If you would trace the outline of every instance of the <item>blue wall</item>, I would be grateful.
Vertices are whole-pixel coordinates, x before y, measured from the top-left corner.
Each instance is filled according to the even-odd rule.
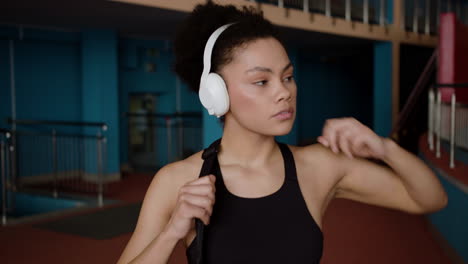
[[[52,120],[70,120],[77,121],[81,120],[81,85],[80,38],[78,33],[70,32],[48,31],[24,28],[21,40],[18,30],[12,27],[0,27],[0,35],[8,40],[0,40],[0,127],[10,128],[10,125],[6,122],[6,118],[12,118],[11,104],[10,73],[10,40],[13,45],[17,119]],[[19,164],[19,173],[23,176],[50,172],[52,165],[43,161],[47,155],[51,155],[50,142],[43,137],[36,137],[33,141],[29,136],[29,142],[35,144],[35,149],[19,144],[17,149],[19,157],[23,162]],[[41,130],[51,133],[51,127],[42,126]],[[59,146],[59,153],[66,153],[66,151]],[[66,132],[77,131],[69,128]],[[28,128],[19,126],[18,128],[23,130]],[[20,137],[18,142],[24,142]]]
[[[82,116],[82,120],[88,122],[103,122],[107,124],[108,129],[104,134],[107,139],[107,148],[106,173],[119,173],[120,169],[119,150],[120,152],[119,131],[118,98],[117,45],[117,32],[109,30],[91,30],[82,33],[81,46],[81,71],[81,83],[82,85],[80,90],[82,103],[80,105]],[[85,166],[88,173],[96,173],[95,162],[89,163],[87,161]],[[92,130],[86,128],[86,134],[91,133]]]
[[[118,118],[108,118],[113,114],[118,117],[117,103],[116,52],[117,45],[114,39],[114,61],[108,61],[101,64],[98,60],[113,50],[104,43],[104,51],[84,58],[92,48],[82,45],[84,37],[78,32],[66,32],[24,28],[21,38],[18,29],[11,27],[1,27],[0,35],[13,41],[14,45],[14,54],[17,119],[75,121],[103,121],[109,123],[111,132],[107,135],[109,141],[109,145],[107,164],[110,165],[108,172],[117,172],[119,167],[118,150]],[[44,162],[43,158],[52,155],[49,139],[37,138],[32,140],[29,136],[29,144],[36,144],[34,149],[23,144],[18,146],[19,160],[23,161],[18,167],[20,176],[25,176],[51,172],[51,164]],[[0,108],[1,126],[11,128],[4,120],[12,115],[11,110],[9,60],[9,40],[1,40],[0,45],[0,73],[2,77],[0,81],[2,103]],[[60,158],[71,158],[66,149],[70,147],[69,143],[63,143],[59,141],[58,150]],[[56,127],[59,133],[80,132],[75,128]],[[114,67],[115,77],[110,77],[103,72]],[[106,35],[100,32],[93,37],[99,42]],[[99,69],[98,79],[91,79],[92,71]],[[97,98],[91,94],[97,92],[101,98],[92,105],[92,100]],[[52,127],[42,126],[41,130],[51,133]],[[97,89],[99,85],[104,83],[109,90]],[[18,126],[19,130],[24,131],[30,128],[23,126]],[[112,90],[116,96],[112,99]],[[97,134],[95,128],[91,134]],[[62,169],[76,169],[70,167]],[[111,78],[115,79],[112,85]],[[27,143],[22,140],[17,142]],[[111,107],[113,103],[115,110]],[[89,90],[84,89],[89,86]]]
[[[448,196],[448,203],[446,208],[436,213],[429,215],[429,220],[443,236],[453,249],[462,257],[465,262],[468,262],[468,229],[466,224],[468,221],[468,194],[464,192],[452,183],[447,180],[446,177],[452,177],[448,175],[442,176],[443,172],[434,167],[431,168],[438,174],[440,180]]]
[[[374,118],[374,131],[381,136],[388,137],[392,128],[392,45],[394,44],[387,42],[378,42],[374,44]]]
[[[80,53],[78,43],[63,43],[43,41],[17,41],[15,44],[15,70],[17,119],[62,120],[81,120],[80,71]]]
[[[468,263],[468,228],[466,224],[468,221],[468,186],[464,185],[466,190],[462,190],[460,186],[453,183],[448,180],[452,176],[447,174],[447,172],[437,168],[431,163],[426,160],[426,162],[437,174],[448,196],[448,202],[447,207],[440,211],[433,214],[429,215],[429,219],[449,243],[464,260],[464,261]],[[468,164],[468,151],[457,147],[455,150],[456,163]],[[445,153],[449,153],[450,149],[450,145],[447,142],[441,141],[441,147]]]
[[[372,100],[373,96],[372,87],[372,55],[368,52],[364,51],[356,53],[350,50],[344,53],[336,54],[329,52],[312,51],[312,52],[301,51],[299,58],[297,78],[298,88],[298,142],[310,142],[321,135],[323,126],[325,121],[330,118],[353,117],[357,119],[366,125],[372,127]]]
[[[16,103],[17,119],[81,120],[80,109],[81,105],[80,96],[80,61],[79,38],[78,34],[66,32],[47,32],[36,30],[24,29],[23,39],[19,40],[17,31],[9,27],[1,27],[0,36],[13,39],[16,92]],[[5,118],[11,117],[10,84],[10,69],[9,65],[10,55],[9,40],[0,40],[0,82],[1,92],[0,117],[2,126],[6,127]]]
[[[130,38],[123,38],[119,40],[119,111],[121,119],[120,126],[120,140],[122,148],[120,152],[120,159],[122,164],[128,162],[128,119],[124,116],[129,110],[129,100],[131,94],[148,93],[156,95],[155,114],[173,114],[177,112],[201,112],[201,105],[198,100],[198,95],[187,88],[187,86],[177,79],[176,75],[173,71],[173,63],[174,57],[171,48],[171,43],[166,40],[149,40]],[[162,166],[168,163],[166,147],[162,144],[158,144],[159,147],[157,152],[158,162],[157,166]],[[166,138],[166,131],[163,127],[157,130],[158,136],[157,141],[163,143]],[[157,66],[154,72],[145,71],[145,63],[152,63]],[[180,86],[180,109],[177,109],[177,97],[176,92],[177,86]]]
[[[196,94],[188,90],[186,85],[178,80],[172,70],[173,55],[170,42],[163,40],[148,40],[128,38],[119,39],[116,32],[108,30],[90,30],[82,32],[66,32],[24,28],[21,41],[19,29],[15,27],[5,26],[0,28],[0,36],[8,40],[0,40],[0,127],[10,128],[6,121],[11,115],[9,52],[9,38],[14,42],[17,119],[83,121],[106,122],[110,128],[105,134],[108,140],[107,156],[108,172],[113,173],[119,171],[119,165],[128,161],[127,123],[124,115],[128,110],[128,101],[130,93],[158,93],[156,114],[172,114],[176,112],[200,112],[201,107]],[[49,169],[40,165],[37,172],[26,167],[22,171],[26,175],[31,175]],[[147,72],[144,67],[146,62],[155,62],[156,72]],[[176,109],[176,87],[180,87],[180,109]],[[148,49],[156,49],[156,56],[148,56]],[[161,148],[159,157],[165,157],[166,149]],[[97,129],[92,129],[89,133],[96,134]],[[162,158],[160,166],[168,162]],[[33,158],[22,158],[32,163]],[[66,132],[76,132],[76,129],[70,129]],[[91,172],[96,170],[90,167]]]

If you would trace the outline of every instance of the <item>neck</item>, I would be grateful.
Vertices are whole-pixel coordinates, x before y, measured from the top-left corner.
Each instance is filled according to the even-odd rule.
[[[274,136],[267,135],[263,135],[247,129],[241,126],[236,122],[231,122],[227,118],[224,128],[223,136],[221,142],[221,148],[218,157],[221,164],[239,165],[243,167],[257,167],[266,164],[278,151]]]

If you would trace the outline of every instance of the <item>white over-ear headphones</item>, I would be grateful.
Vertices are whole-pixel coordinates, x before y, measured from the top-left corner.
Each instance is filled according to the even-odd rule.
[[[203,71],[201,77],[199,91],[199,97],[202,104],[208,111],[209,114],[217,116],[218,118],[225,114],[229,109],[229,98],[225,82],[219,74],[215,73],[210,73],[211,63],[211,57],[213,48],[216,41],[223,31],[233,24],[233,23],[222,26],[212,33],[207,42],[204,51],[203,63],[204,65]]]

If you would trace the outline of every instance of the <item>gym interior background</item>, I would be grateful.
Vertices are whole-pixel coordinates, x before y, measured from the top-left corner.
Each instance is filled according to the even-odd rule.
[[[138,213],[138,206],[154,173],[167,163],[182,159],[200,150],[221,135],[220,123],[203,110],[197,96],[173,72],[172,40],[178,25],[199,1],[143,0],[89,0],[69,2],[55,0],[37,1],[24,0],[0,3],[0,117],[2,216],[0,261],[8,263],[29,262],[26,256],[14,252],[30,249],[31,260],[55,263],[74,250],[82,253],[76,263],[115,262],[128,239]],[[334,202],[327,214],[329,224],[323,228],[328,234],[322,263],[388,263],[462,263],[468,261],[468,229],[465,224],[468,219],[468,151],[467,78],[468,2],[453,0],[359,0],[253,1],[229,0],[222,3],[255,6],[262,9],[266,17],[281,28],[294,69],[298,90],[297,118],[291,133],[278,139],[288,144],[301,145],[313,144],[327,118],[353,116],[382,136],[392,137],[409,150],[423,158],[437,173],[449,195],[449,207],[435,214],[415,217],[384,209],[343,201]],[[448,92],[456,94],[455,140],[450,138],[450,99],[437,104],[437,91]],[[53,241],[69,241],[75,248],[50,251],[61,244]],[[455,77],[449,80],[440,74],[443,67],[451,67]],[[172,259],[172,263],[183,263],[183,251],[179,247]],[[454,54],[448,66],[440,61],[444,54]],[[357,241],[353,230],[367,230],[367,234]],[[450,145],[454,140],[455,144],[453,167],[450,163]],[[386,246],[398,253],[389,258],[385,253]],[[346,233],[348,238],[337,238],[338,231]],[[117,218],[122,223],[110,225],[109,220]],[[457,37],[446,35],[451,27]],[[432,147],[440,142],[439,154]],[[348,225],[341,223],[338,219],[348,219]],[[431,124],[443,126],[442,132]],[[28,242],[21,242],[29,236],[34,237]]]

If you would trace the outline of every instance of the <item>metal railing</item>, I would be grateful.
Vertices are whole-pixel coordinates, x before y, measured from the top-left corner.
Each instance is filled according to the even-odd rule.
[[[325,16],[343,18],[350,21],[356,21],[368,24],[377,24],[383,26],[390,24],[390,20],[388,16],[388,8],[394,8],[388,4],[388,0],[256,0],[254,1],[250,0],[250,2],[262,3],[276,5],[281,8],[292,8],[302,10],[306,12],[324,14]],[[460,21],[468,26],[468,4],[461,0],[423,0],[403,1],[401,14],[401,24],[402,30],[413,32],[428,34],[437,34],[437,30],[439,23],[439,14],[446,12],[455,12]]]
[[[430,150],[434,151],[435,150],[437,159],[441,157],[441,140],[449,141],[450,151],[449,168],[455,168],[455,148],[462,148],[468,151],[468,105],[456,103],[456,93],[452,94],[450,103],[446,103],[441,100],[442,97],[440,91],[430,90],[428,97],[428,142]]]
[[[281,8],[292,8],[302,10],[306,12],[323,14],[329,17],[336,17],[343,18],[350,21],[358,21],[369,24],[376,24],[385,25],[389,23],[386,13],[387,0],[257,0],[252,2],[276,5]]]
[[[413,114],[415,108],[423,93],[429,89],[430,85],[431,79],[434,75],[436,71],[437,63],[438,50],[436,48],[432,54],[425,66],[422,73],[419,77],[406,102],[401,111],[395,124],[392,129],[391,136],[396,137],[404,127],[408,126],[411,114]]]
[[[413,1],[404,1],[402,13],[402,27],[407,31],[418,33],[433,34],[437,34],[439,23],[439,14],[449,12],[455,12],[459,20],[468,26],[468,5],[462,0],[415,0]]]
[[[146,168],[152,170],[157,169],[168,163],[183,159],[196,152],[202,148],[202,122],[200,113],[157,114],[126,113],[129,138],[129,164],[134,168]]]
[[[10,131],[4,129],[0,129],[0,171],[1,183],[0,181],[1,186],[2,218],[2,225],[6,225],[7,221],[7,217],[8,203],[7,204],[8,190],[9,186],[11,186],[10,170],[11,166],[10,158],[10,149],[11,135]]]
[[[9,210],[3,210],[4,215],[8,211],[14,211],[14,195],[8,195],[18,191],[25,192],[34,192],[47,193],[57,198],[62,194],[78,193],[97,196],[98,205],[102,207],[105,186],[104,177],[106,170],[107,150],[105,133],[107,126],[103,123],[51,121],[27,120],[8,120],[16,130],[2,130],[1,142],[2,152],[2,180],[6,180],[4,185],[2,181],[2,203]]]

